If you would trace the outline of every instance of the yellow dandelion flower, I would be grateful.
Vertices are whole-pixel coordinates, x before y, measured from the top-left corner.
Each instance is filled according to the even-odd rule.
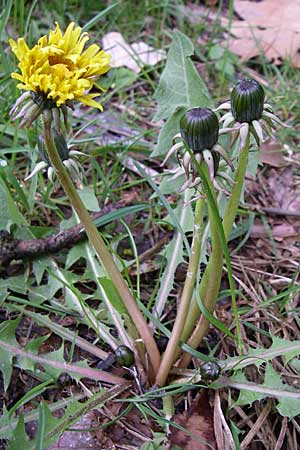
[[[12,78],[19,80],[18,89],[29,91],[42,95],[44,101],[55,106],[60,107],[73,100],[77,100],[87,105],[103,110],[102,105],[93,99],[101,94],[88,92],[95,86],[96,78],[108,71],[110,67],[110,55],[101,50],[99,46],[94,44],[84,49],[90,37],[72,22],[63,33],[56,22],[56,30],[51,30],[48,36],[41,37],[36,45],[30,49],[23,38],[16,40],[10,39],[9,43],[19,62],[20,73],[11,73]]]

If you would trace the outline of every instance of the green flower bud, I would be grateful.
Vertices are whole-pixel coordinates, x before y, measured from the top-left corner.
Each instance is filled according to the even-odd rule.
[[[62,161],[67,160],[69,157],[69,151],[67,143],[65,138],[63,134],[55,129],[53,131],[53,136],[55,144]]]
[[[200,365],[200,373],[203,380],[210,380],[212,381],[217,379],[220,375],[221,369],[219,365],[215,362],[207,362]]]
[[[65,138],[63,134],[58,132],[54,129],[53,132],[53,136],[55,144],[59,154],[62,161],[69,159],[69,151],[67,143]],[[38,139],[38,147],[41,158],[50,166],[52,166],[51,165],[45,146],[44,139],[42,135],[40,135]]]
[[[133,365],[134,361],[134,354],[132,350],[128,347],[124,345],[120,345],[115,351],[115,361],[117,366],[122,366],[129,367]]]
[[[263,112],[265,95],[263,87],[256,81],[252,79],[245,79],[238,82],[234,88],[231,94],[231,106],[232,114],[238,123],[243,123],[245,122],[250,123],[254,120],[260,120]]]
[[[219,130],[219,122],[215,113],[209,109],[203,108],[194,108],[187,111],[180,120],[180,132],[182,137],[191,150],[195,153],[199,153],[206,149],[210,150],[217,142]]]

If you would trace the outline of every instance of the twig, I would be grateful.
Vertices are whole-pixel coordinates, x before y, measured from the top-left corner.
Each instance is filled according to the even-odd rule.
[[[251,210],[256,211],[259,213],[265,213],[269,215],[276,216],[296,217],[299,218],[300,216],[300,212],[298,211],[291,211],[284,209],[278,208],[264,207],[260,205],[253,204],[247,203],[243,203],[242,202],[241,207]]]
[[[7,232],[2,232],[0,236],[0,270],[5,268],[14,260],[30,260],[42,256],[56,253],[65,248],[70,248],[87,237],[84,229],[82,225],[79,224],[45,238],[25,240],[13,239]],[[122,200],[112,205],[104,206],[102,210],[91,214],[93,221],[102,217],[108,213],[119,209],[127,205],[126,200]]]

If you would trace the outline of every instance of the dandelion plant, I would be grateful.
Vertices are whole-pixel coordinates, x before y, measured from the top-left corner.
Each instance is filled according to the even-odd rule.
[[[11,115],[14,121],[20,119],[19,127],[30,127],[37,118],[41,116],[42,126],[42,137],[44,149],[44,162],[51,162],[50,174],[54,172],[69,198],[71,204],[84,227],[89,240],[93,246],[108,276],[112,281],[125,306],[132,321],[138,332],[147,351],[153,370],[158,371],[160,356],[155,342],[147,323],[139,309],[127,284],[118,269],[100,234],[89,215],[75,187],[70,175],[78,172],[76,163],[69,157],[70,153],[62,134],[69,126],[67,116],[67,107],[72,108],[74,102],[79,100],[83,105],[94,107],[102,111],[104,107],[94,99],[99,96],[99,92],[91,92],[93,87],[102,88],[95,81],[110,69],[110,55],[102,50],[96,43],[85,47],[90,37],[72,22],[63,33],[57,23],[55,30],[50,31],[49,36],[44,36],[39,39],[37,44],[30,49],[22,37],[16,41],[10,40],[11,47],[19,61],[20,72],[13,72],[11,76],[19,81],[17,87],[25,92],[19,97],[11,111]],[[142,360],[144,360],[143,347],[137,346]],[[68,158],[61,160],[64,153]]]

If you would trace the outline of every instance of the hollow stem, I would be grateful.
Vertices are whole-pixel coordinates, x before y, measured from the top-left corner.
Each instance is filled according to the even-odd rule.
[[[110,278],[123,301],[126,308],[142,339],[145,346],[154,371],[158,370],[160,362],[160,355],[157,346],[148,326],[131,293],[126,283],[118,269],[111,255],[107,249],[104,242],[77,192],[77,191],[59,155],[52,135],[51,124],[52,121],[51,112],[44,111],[43,130],[45,143],[50,161],[57,174],[62,186],[79,218],[85,230],[89,240],[93,246],[100,261],[109,278]]]
[[[199,295],[206,309],[212,314],[214,310],[221,282],[223,262],[223,249],[219,237],[213,232],[214,226],[214,221],[210,214],[211,223],[212,245],[213,247],[209,262],[204,272],[199,288]],[[235,218],[241,195],[248,161],[249,143],[249,134],[246,142],[240,154],[237,169],[235,175],[235,183],[230,197],[227,203],[224,215],[223,225],[226,242],[228,240]],[[186,343],[193,348],[197,348],[205,335],[209,326],[209,321],[202,315],[195,329],[194,328],[195,324],[198,319],[200,311],[197,302],[194,300],[188,314],[183,332],[181,338],[184,342],[191,335]],[[191,354],[185,353],[181,359],[180,363],[180,367],[187,367],[191,359]]]
[[[183,290],[171,335],[160,365],[156,378],[156,385],[161,386],[165,384],[167,377],[177,353],[179,343],[189,308],[197,275],[201,250],[201,244],[203,228],[203,211],[205,204],[204,199],[199,199],[196,204],[195,212],[193,240],[191,249],[191,253],[184,286]]]

